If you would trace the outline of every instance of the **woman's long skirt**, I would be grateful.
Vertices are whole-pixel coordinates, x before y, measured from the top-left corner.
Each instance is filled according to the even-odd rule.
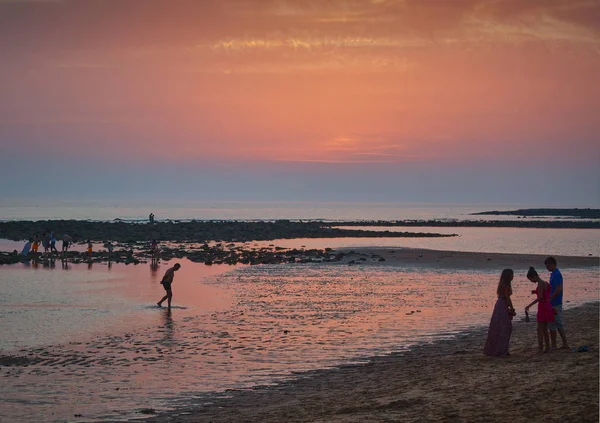
[[[509,346],[512,329],[512,320],[509,314],[508,306],[506,300],[503,298],[498,298],[494,308],[489,327],[487,340],[485,345],[484,352],[486,355],[496,357],[509,355]]]

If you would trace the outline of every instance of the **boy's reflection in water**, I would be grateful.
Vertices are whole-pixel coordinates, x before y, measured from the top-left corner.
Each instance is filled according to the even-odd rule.
[[[163,335],[159,342],[162,345],[171,347],[175,346],[174,337],[174,324],[172,316],[172,310],[167,308],[163,313],[163,327],[162,331]]]

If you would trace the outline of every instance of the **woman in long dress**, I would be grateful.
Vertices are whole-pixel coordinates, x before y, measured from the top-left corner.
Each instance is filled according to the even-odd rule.
[[[487,340],[484,349],[484,353],[489,356],[497,357],[509,355],[509,346],[512,329],[512,318],[515,314],[514,308],[511,300],[512,290],[511,283],[515,274],[512,269],[503,269],[497,288],[497,299],[491,319],[489,327]]]

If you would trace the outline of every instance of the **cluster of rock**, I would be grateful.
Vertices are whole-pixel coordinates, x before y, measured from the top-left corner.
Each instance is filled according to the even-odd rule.
[[[552,216],[553,217],[561,216],[566,217],[573,217],[585,219],[600,219],[600,209],[584,208],[532,208],[530,209],[522,209],[507,211],[489,211],[474,213],[471,215],[510,215],[528,217]]]
[[[76,241],[113,241],[130,243],[154,240],[162,241],[205,242],[213,240],[225,242],[241,242],[282,239],[313,238],[368,237],[442,237],[453,236],[445,234],[359,230],[335,228],[334,224],[314,221],[294,221],[284,220],[251,222],[243,221],[217,221],[157,222],[153,223],[99,222],[71,220],[56,220],[52,221],[18,221],[0,222],[0,238],[12,240],[21,240],[29,238],[33,234],[44,233],[50,226],[57,235],[67,233]]]
[[[66,260],[72,263],[81,263],[110,262],[130,264],[145,263],[153,259],[169,260],[179,258],[186,258],[194,262],[204,263],[208,265],[217,264],[247,264],[252,265],[263,264],[339,262],[346,256],[344,252],[333,252],[332,248],[320,249],[284,249],[279,247],[267,248],[245,248],[241,246],[218,244],[213,247],[206,244],[199,247],[188,247],[184,246],[172,247],[162,247],[157,255],[153,255],[150,249],[135,250],[131,247],[115,250],[110,254],[106,251],[94,252],[90,258],[87,253],[71,251],[64,255],[45,255],[41,253],[31,253],[24,257],[15,251],[11,253],[0,253],[0,264],[12,264],[32,260],[42,262],[52,260]]]
[[[522,228],[545,228],[558,229],[562,228],[577,229],[600,229],[600,221],[596,220],[530,220],[526,219],[520,220],[462,220],[451,219],[447,220],[422,220],[374,221],[347,222],[339,223],[345,226],[358,226],[367,227],[371,226],[408,227],[449,227],[453,228],[462,227],[499,227]]]

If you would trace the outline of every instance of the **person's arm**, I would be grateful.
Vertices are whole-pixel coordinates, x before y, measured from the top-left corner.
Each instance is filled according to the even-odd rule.
[[[539,278],[538,279],[538,283],[537,298],[524,309],[528,311],[530,307],[543,300],[543,297],[544,289],[546,289],[544,282]]]
[[[525,307],[525,311],[527,311],[534,305],[539,302],[539,298],[536,298],[535,300]]]
[[[514,312],[514,309],[512,301],[510,297],[511,297],[511,293],[507,292],[505,295],[507,304],[508,304],[509,310],[512,312]]]
[[[563,289],[563,285],[561,282],[560,285],[558,285],[555,291],[550,297],[550,301],[552,301],[555,297],[561,293],[562,293]]]

